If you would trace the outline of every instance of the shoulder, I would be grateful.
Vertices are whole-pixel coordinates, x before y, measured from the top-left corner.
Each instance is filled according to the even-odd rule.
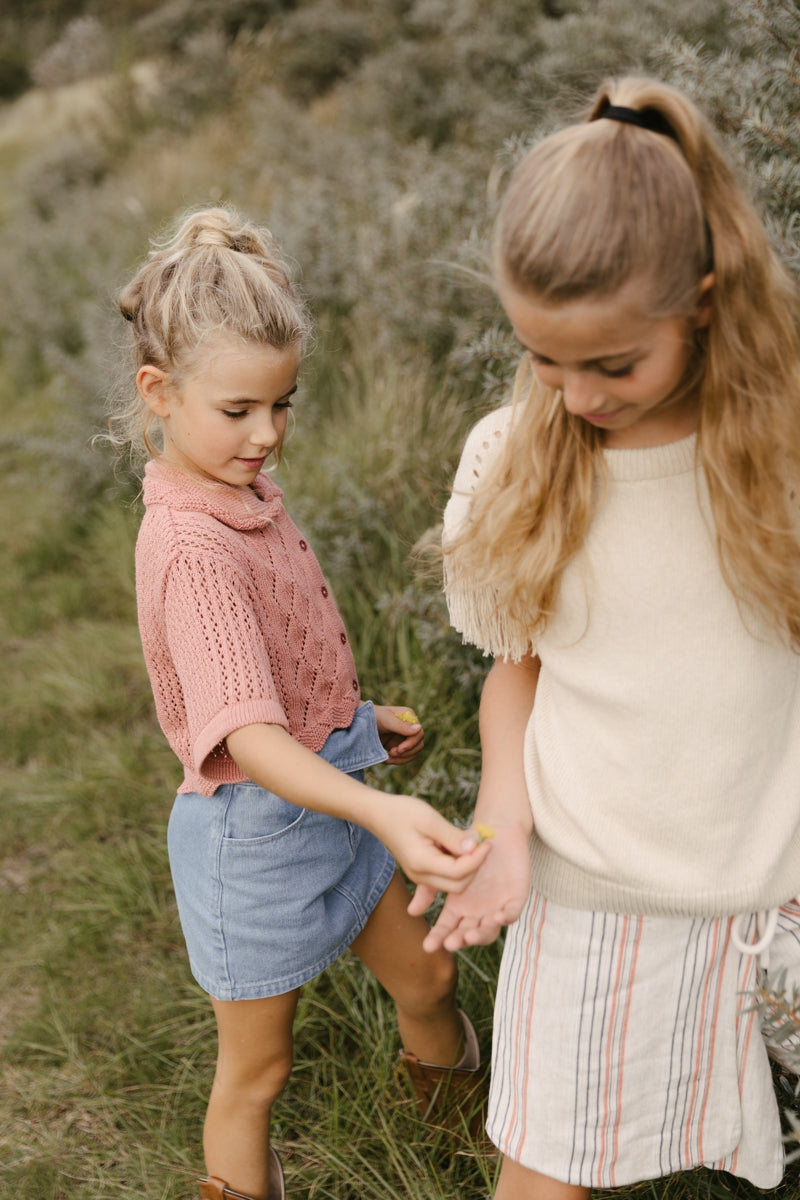
[[[211,513],[194,510],[187,510],[160,505],[146,510],[141,523],[138,538],[139,542],[170,544],[174,542],[188,546],[196,541],[206,545],[229,546],[236,543],[235,531]]]
[[[472,493],[489,465],[496,459],[506,442],[509,431],[516,413],[514,407],[509,403],[485,415],[471,430],[466,440],[454,482],[453,492]]]
[[[176,510],[162,505],[146,511],[140,527],[136,545],[137,573],[143,576],[171,576],[176,572],[196,570],[198,566],[211,567],[213,563],[221,564],[230,571],[244,560],[243,547],[235,532],[211,515],[205,512]]]
[[[518,411],[510,403],[483,417],[472,429],[467,437],[453,483],[452,492],[444,513],[444,529],[447,534],[452,533],[465,519],[473,493],[491,465],[498,457],[506,443],[509,431]]]

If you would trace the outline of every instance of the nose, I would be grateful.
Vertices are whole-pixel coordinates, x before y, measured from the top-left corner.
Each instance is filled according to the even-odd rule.
[[[279,434],[271,407],[259,414],[259,419],[251,428],[250,439],[253,445],[263,448],[272,449],[279,441]]]
[[[569,413],[577,415],[589,414],[603,411],[606,398],[602,390],[598,390],[597,381],[587,373],[578,371],[564,371],[561,384],[565,408]]]

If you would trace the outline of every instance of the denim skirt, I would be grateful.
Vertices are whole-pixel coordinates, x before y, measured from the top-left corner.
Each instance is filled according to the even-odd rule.
[[[221,785],[210,798],[188,792],[177,795],[168,826],[169,858],[181,924],[194,977],[203,989],[219,1000],[257,999],[282,994],[307,982],[335,960],[360,933],[393,876],[395,865],[392,855],[373,835],[358,825],[295,805],[251,782]],[[349,729],[333,731],[319,753],[328,763],[361,780],[365,769],[388,757],[379,739],[373,706],[369,701],[358,708]]]

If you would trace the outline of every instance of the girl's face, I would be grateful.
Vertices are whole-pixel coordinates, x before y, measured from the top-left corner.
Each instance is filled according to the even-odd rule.
[[[284,437],[292,395],[296,391],[300,354],[299,348],[279,349],[256,343],[249,344],[231,336],[221,336],[197,351],[195,366],[179,387],[170,386],[166,374],[153,366],[141,367],[136,380],[143,399],[162,420],[165,447],[160,459],[191,475],[236,486],[251,484],[273,450],[280,446]]]
[[[653,319],[643,315],[642,297],[648,294],[643,284],[631,282],[611,298],[581,299],[557,305],[540,301],[535,294],[521,292],[504,283],[498,292],[519,341],[528,354],[534,370],[545,385],[562,391],[565,409],[603,431],[605,446],[616,448],[656,446],[677,440],[696,430],[699,412],[699,378],[692,378],[693,332],[709,323],[712,274],[701,281],[696,309],[690,317]]]

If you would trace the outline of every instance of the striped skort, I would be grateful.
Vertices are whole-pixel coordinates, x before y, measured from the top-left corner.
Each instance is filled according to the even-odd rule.
[[[752,996],[760,968],[757,957],[739,951],[731,937],[733,918],[666,918],[583,912],[558,906],[534,892],[520,918],[507,932],[497,991],[488,1134],[504,1155],[551,1178],[588,1187],[610,1188],[704,1165],[742,1176],[763,1189],[777,1186],[783,1174],[784,1152],[770,1066]],[[769,951],[770,978],[781,964],[800,973],[800,906],[794,902],[781,908]],[[747,943],[757,940],[756,916],[736,919]]]

